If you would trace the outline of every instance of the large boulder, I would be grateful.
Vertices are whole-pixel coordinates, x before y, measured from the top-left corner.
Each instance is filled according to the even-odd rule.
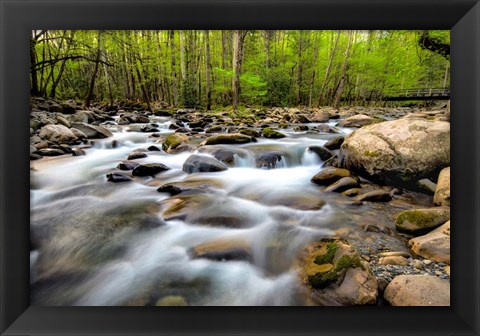
[[[443,280],[435,276],[427,275],[401,275],[394,278],[385,289],[384,298],[393,306],[450,306],[450,282],[447,280]]]
[[[450,166],[442,170],[439,175],[437,183],[433,200],[435,205],[450,206]]]
[[[58,143],[69,143],[73,141],[77,140],[77,138],[73,132],[70,129],[63,125],[46,125],[40,129],[39,135],[42,139]]]
[[[340,149],[339,155],[342,166],[359,174],[381,183],[386,183],[414,189],[418,188],[417,181],[424,178],[436,179],[440,170],[450,165],[450,124],[446,122],[415,119],[399,119],[399,120],[383,122],[361,128],[347,136]]]
[[[302,251],[298,262],[300,279],[305,286],[309,294],[310,304],[329,306],[345,306],[356,305],[375,304],[378,292],[378,284],[375,276],[371,270],[369,264],[363,260],[355,250],[346,242],[342,240],[332,239],[324,239],[320,241],[310,244]]]
[[[412,250],[416,254],[428,259],[433,260],[437,262],[442,262],[450,264],[450,220],[443,225],[425,235],[421,236],[411,239],[408,243]]]
[[[199,172],[217,172],[227,170],[228,168],[224,163],[216,159],[209,156],[204,155],[200,155],[194,154],[187,159],[183,165],[182,170],[189,174]]]
[[[113,136],[113,134],[107,129],[101,126],[92,125],[86,123],[74,122],[71,127],[79,130],[85,134],[88,138],[107,138]]]

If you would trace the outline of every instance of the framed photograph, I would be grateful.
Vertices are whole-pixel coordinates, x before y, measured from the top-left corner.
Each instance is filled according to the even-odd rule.
[[[82,335],[99,334],[144,335],[231,335],[235,334],[328,335],[386,334],[477,335],[479,331],[479,250],[480,4],[476,1],[371,2],[361,1],[95,1],[1,1],[1,175],[0,222],[1,226],[0,329],[2,335]]]

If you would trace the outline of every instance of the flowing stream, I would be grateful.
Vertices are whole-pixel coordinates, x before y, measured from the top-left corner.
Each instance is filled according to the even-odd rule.
[[[428,203],[428,196],[406,192],[389,203],[373,203],[353,206],[351,198],[335,193],[326,193],[309,181],[321,168],[322,162],[314,152],[308,150],[308,146],[321,146],[336,134],[313,134],[283,130],[288,137],[276,140],[259,138],[257,142],[241,145],[221,145],[217,147],[239,149],[242,155],[234,154],[234,164],[227,171],[187,174],[182,171],[183,162],[193,153],[166,154],[162,151],[147,151],[148,157],[135,160],[139,163],[161,163],[172,168],[153,177],[137,178],[130,182],[113,183],[107,181],[106,174],[110,172],[133,151],[154,145],[161,148],[149,134],[138,131],[140,125],[108,126],[114,137],[96,141],[93,147],[86,149],[87,156],[53,158],[32,162],[31,191],[32,223],[39,223],[40,231],[49,242],[45,251],[32,246],[31,257],[32,300],[35,305],[153,305],[162,299],[194,305],[301,305],[303,301],[295,265],[295,255],[308,243],[319,238],[334,235],[343,236],[364,255],[384,250],[405,248],[403,238],[393,233],[393,218],[398,211]],[[157,205],[148,208],[149,214],[158,217],[162,224],[139,230],[130,230],[132,222],[143,220],[142,215],[131,216],[129,211],[136,203]],[[156,190],[165,183],[182,182],[199,183],[202,187],[173,196]],[[259,168],[255,159],[255,152],[279,152],[281,158],[274,169]],[[167,128],[173,120],[161,117],[151,117],[163,136],[174,132]],[[121,233],[100,229],[102,223],[110,221],[123,228]],[[353,129],[337,128],[340,134],[349,134]],[[89,222],[88,230],[82,226]]]

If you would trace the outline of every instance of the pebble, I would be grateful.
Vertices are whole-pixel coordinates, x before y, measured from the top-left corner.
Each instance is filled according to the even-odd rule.
[[[413,260],[411,264],[412,264],[412,266],[416,269],[421,269],[423,268],[423,264],[420,260],[416,259],[414,260]]]
[[[402,275],[431,275],[436,276],[442,279],[449,280],[450,278],[449,273],[446,268],[448,265],[444,267],[440,266],[441,263],[437,263],[431,260],[425,259],[426,260],[418,259],[408,260],[407,265],[383,265],[379,263],[381,254],[370,254],[370,262],[369,262],[373,272],[377,278],[382,278],[389,282],[392,281],[395,276]]]
[[[382,257],[387,257],[398,256],[408,258],[410,257],[410,254],[406,252],[398,251],[394,251],[390,252],[385,252],[379,253],[379,256]]]

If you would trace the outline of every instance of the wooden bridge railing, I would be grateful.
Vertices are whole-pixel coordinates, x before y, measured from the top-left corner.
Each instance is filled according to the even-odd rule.
[[[401,97],[445,97],[450,96],[450,88],[413,88],[411,89],[406,89],[386,91],[384,96],[388,98]]]
[[[450,99],[450,88],[410,88],[408,89],[387,90],[383,92],[376,90],[371,90],[361,89],[353,96],[342,97],[342,100],[347,101],[395,101],[418,100],[446,100]]]

